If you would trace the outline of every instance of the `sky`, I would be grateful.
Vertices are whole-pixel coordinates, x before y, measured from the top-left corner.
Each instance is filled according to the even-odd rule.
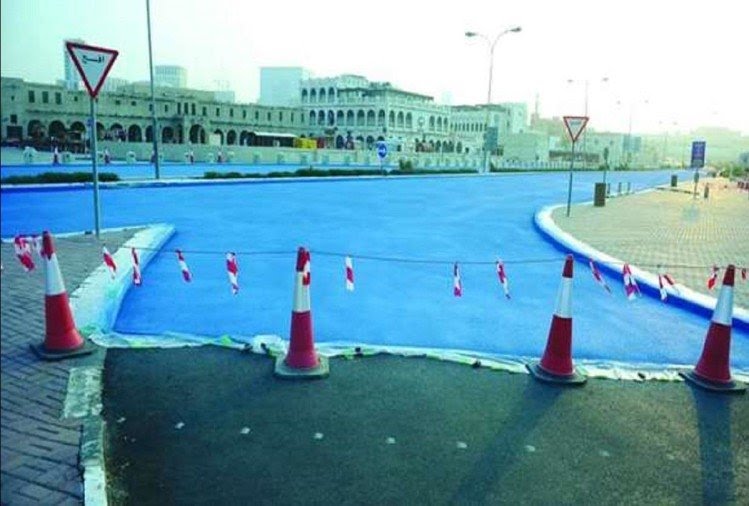
[[[302,66],[319,78],[349,72],[456,104],[486,103],[488,86],[489,44],[480,38],[465,38],[468,29],[493,38],[508,27],[521,26],[522,32],[504,34],[495,47],[492,102],[526,102],[531,113],[538,97],[542,117],[585,114],[586,95],[591,129],[626,132],[631,127],[635,133],[685,132],[700,126],[721,126],[749,134],[749,106],[746,21],[749,17],[749,3],[744,0],[715,0],[697,3],[668,0],[515,0],[423,2],[387,0],[365,3],[335,0],[254,2],[222,0],[151,0],[151,19],[154,64],[175,64],[187,67],[189,88],[216,89],[216,79],[227,80],[241,103],[258,100],[260,66]],[[5,77],[21,77],[32,82],[54,82],[63,76],[63,38],[75,38],[121,51],[110,75],[134,81],[148,79],[148,43],[145,0],[114,2],[95,0],[1,0],[0,73]]]

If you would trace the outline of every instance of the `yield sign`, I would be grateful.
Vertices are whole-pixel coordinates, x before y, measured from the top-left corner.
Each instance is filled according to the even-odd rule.
[[[81,76],[91,98],[96,98],[105,79],[119,53],[115,50],[71,42],[66,42],[66,47],[68,52],[78,71]]]
[[[587,123],[589,118],[586,116],[564,116],[563,119],[568,132],[573,143],[577,141],[578,138],[584,129]]]

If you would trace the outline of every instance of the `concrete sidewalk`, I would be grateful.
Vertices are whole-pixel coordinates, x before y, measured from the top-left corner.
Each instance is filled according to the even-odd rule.
[[[737,190],[736,184],[715,177],[701,180],[697,200],[692,197],[693,182],[682,183],[675,192],[668,188],[651,192],[608,199],[605,207],[594,207],[590,204],[572,206],[570,217],[566,217],[566,208],[555,209],[551,217],[561,229],[598,250],[636,266],[657,264],[699,266],[695,268],[677,267],[669,268],[668,272],[679,282],[701,293],[717,297],[717,289],[708,292],[706,284],[712,265],[724,266],[730,263],[749,268],[749,199],[746,191]],[[737,306],[749,309],[749,283],[743,283],[737,279],[734,292],[734,301]],[[704,182],[710,185],[709,199],[703,199]],[[655,268],[648,267],[644,269],[655,273]]]
[[[105,350],[99,349],[92,355],[55,362],[42,362],[30,351],[29,344],[43,342],[45,333],[44,312],[44,268],[35,256],[36,270],[26,274],[15,257],[12,244],[2,244],[1,257],[3,265],[0,300],[1,321],[0,330],[0,381],[2,398],[0,448],[1,499],[3,505],[44,504],[82,504],[83,488],[78,462],[81,421],[61,419],[70,368],[103,364]],[[102,262],[100,246],[92,235],[55,239],[60,265],[69,295]],[[102,240],[113,251],[131,237],[132,231],[102,234]]]

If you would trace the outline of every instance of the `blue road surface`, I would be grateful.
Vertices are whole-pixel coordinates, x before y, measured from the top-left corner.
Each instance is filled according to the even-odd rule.
[[[106,189],[101,192],[102,227],[119,227],[161,222],[174,224],[178,232],[143,273],[143,287],[129,290],[114,329],[122,333],[153,334],[177,332],[210,336],[276,334],[288,339],[296,250],[301,244],[312,250],[312,304],[316,340],[461,349],[515,356],[539,356],[545,345],[565,256],[534,229],[531,219],[540,206],[567,201],[567,172],[492,176],[387,178],[199,186],[170,186]],[[707,319],[647,297],[627,302],[620,278],[607,278],[614,295],[608,295],[594,281],[586,264],[576,263],[573,294],[574,356],[580,359],[691,365],[699,358],[708,324]],[[92,190],[34,192],[2,191],[2,236],[48,230],[58,232],[92,229]],[[637,189],[668,183],[671,172],[610,172],[612,188],[621,180]],[[749,371],[749,334],[734,329],[731,358],[733,367]],[[577,173],[573,189],[573,201],[589,201],[601,173]],[[240,293],[232,296],[225,268],[226,251],[238,253]],[[505,300],[492,262],[499,257],[505,260],[513,299]],[[183,249],[194,279],[189,285],[182,280],[173,249]],[[344,254],[353,256],[356,285],[354,293],[345,291]],[[463,298],[453,297],[452,264],[461,261]],[[365,257],[437,260],[442,264],[376,260]],[[691,175],[682,171],[681,180]]]

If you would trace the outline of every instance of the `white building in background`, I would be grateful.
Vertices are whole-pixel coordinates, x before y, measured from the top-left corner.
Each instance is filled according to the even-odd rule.
[[[480,105],[460,105],[451,107],[451,127],[459,152],[468,153],[482,153],[487,122],[489,126],[498,128],[497,146],[493,146],[493,151],[504,147],[509,135],[523,133],[528,129],[527,118],[527,110],[525,104],[513,103],[500,103],[502,104]]]
[[[108,76],[105,80],[101,90],[104,92],[115,92],[120,88],[131,83],[125,79]]]
[[[175,65],[154,65],[154,85],[162,87],[183,88],[187,88],[187,70],[183,67]]]
[[[311,72],[301,67],[261,67],[260,72],[260,91],[259,104],[270,106],[296,107],[300,105],[301,91],[301,82],[312,78]]]
[[[453,152],[449,127],[450,107],[435,103],[433,97],[396,88],[390,82],[372,82],[361,76],[348,74],[333,77],[307,79],[302,82],[300,99],[302,112],[307,119],[308,135],[312,137],[323,138],[327,146],[339,149],[343,147],[372,148],[377,140],[387,140],[394,150],[440,152]]]
[[[85,44],[85,41],[81,39],[67,39],[63,41],[64,65],[64,73],[63,84],[66,90],[74,91],[79,89],[81,80],[79,73],[67,50],[66,43],[71,42]]]

